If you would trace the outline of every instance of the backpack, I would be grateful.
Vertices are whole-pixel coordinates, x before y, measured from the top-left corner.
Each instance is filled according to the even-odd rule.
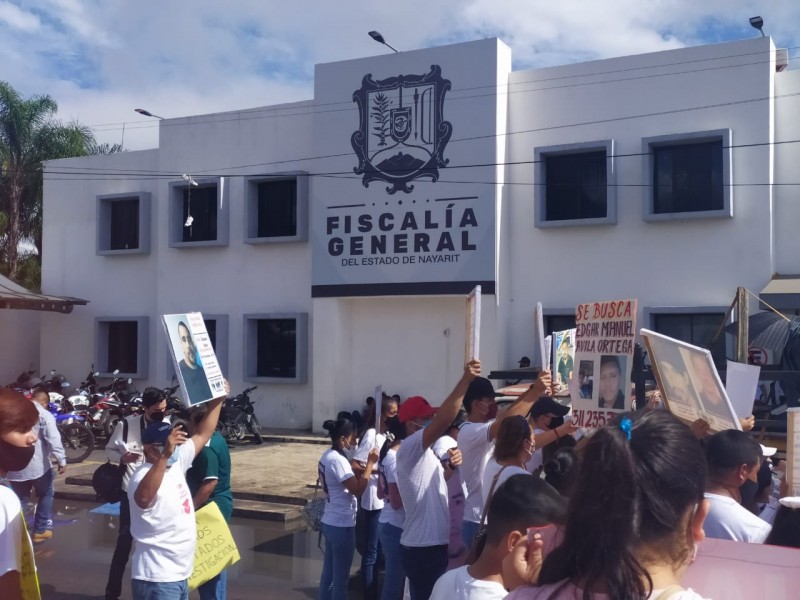
[[[111,503],[119,502],[124,494],[122,488],[123,478],[128,465],[112,463],[110,460],[96,469],[92,477],[92,486],[96,493],[98,500]],[[128,433],[128,423],[126,419],[123,419],[123,441],[127,443]]]

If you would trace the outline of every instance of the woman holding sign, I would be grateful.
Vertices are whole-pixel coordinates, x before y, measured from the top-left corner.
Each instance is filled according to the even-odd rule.
[[[600,379],[598,405],[599,409],[612,410],[624,410],[625,406],[624,401],[624,394],[622,390],[622,386],[624,381],[622,368],[619,357],[614,355],[602,355],[600,362]]]
[[[4,600],[19,600],[23,598],[38,597],[38,586],[35,579],[35,570],[31,545],[22,514],[20,501],[12,490],[0,484],[0,597]],[[0,477],[4,477],[10,471],[16,471],[24,469],[33,457],[37,435],[32,431],[39,418],[33,403],[17,392],[7,388],[0,388]],[[35,588],[35,597],[28,594],[23,595],[23,586]],[[22,576],[29,572],[33,578],[32,582]]]

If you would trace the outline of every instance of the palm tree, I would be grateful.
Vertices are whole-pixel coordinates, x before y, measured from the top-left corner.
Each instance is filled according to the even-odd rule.
[[[64,125],[53,117],[57,110],[57,103],[48,95],[35,96],[25,99],[8,83],[0,81],[0,210],[2,214],[0,221],[0,250],[7,275],[12,279],[17,279],[19,267],[19,243],[24,240],[32,241],[41,253],[42,199],[42,161],[88,154],[98,147],[90,130],[76,123]]]

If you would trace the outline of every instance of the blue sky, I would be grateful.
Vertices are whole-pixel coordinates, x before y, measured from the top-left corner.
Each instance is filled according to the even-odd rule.
[[[496,36],[512,46],[515,70],[740,39],[759,34],[748,25],[749,16],[761,15],[777,46],[790,48],[790,56],[800,58],[800,2],[789,0],[762,2],[719,0],[495,0],[407,0],[395,3],[355,0],[332,2],[321,0],[171,0],[153,1],[63,0],[0,0],[0,76],[25,95],[50,94],[59,104],[59,118],[92,126],[99,141],[121,142],[130,150],[157,146],[157,124],[132,112],[138,106],[167,117],[242,109],[313,97],[313,68],[316,63],[364,57],[389,51],[368,38],[367,31],[377,28],[394,47],[405,50]]]

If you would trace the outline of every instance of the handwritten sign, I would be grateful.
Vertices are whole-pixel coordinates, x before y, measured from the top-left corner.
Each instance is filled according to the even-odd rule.
[[[581,304],[576,309],[575,356],[571,391],[574,423],[585,428],[594,428],[602,426],[616,414],[631,409],[631,375],[636,328],[637,300],[627,299]]]
[[[195,512],[197,531],[197,538],[194,556],[194,568],[188,582],[189,590],[194,589],[218,575],[222,570],[239,561],[240,557],[239,553],[228,526],[218,507],[215,502],[211,502]]]
[[[479,360],[480,340],[480,324],[481,302],[481,286],[477,285],[470,293],[467,297],[466,304],[466,326],[465,349],[465,363],[474,360]]]
[[[41,596],[37,572],[36,569],[33,550],[24,515],[20,514],[21,528],[21,548],[20,583],[21,593],[23,600],[41,600]]]

